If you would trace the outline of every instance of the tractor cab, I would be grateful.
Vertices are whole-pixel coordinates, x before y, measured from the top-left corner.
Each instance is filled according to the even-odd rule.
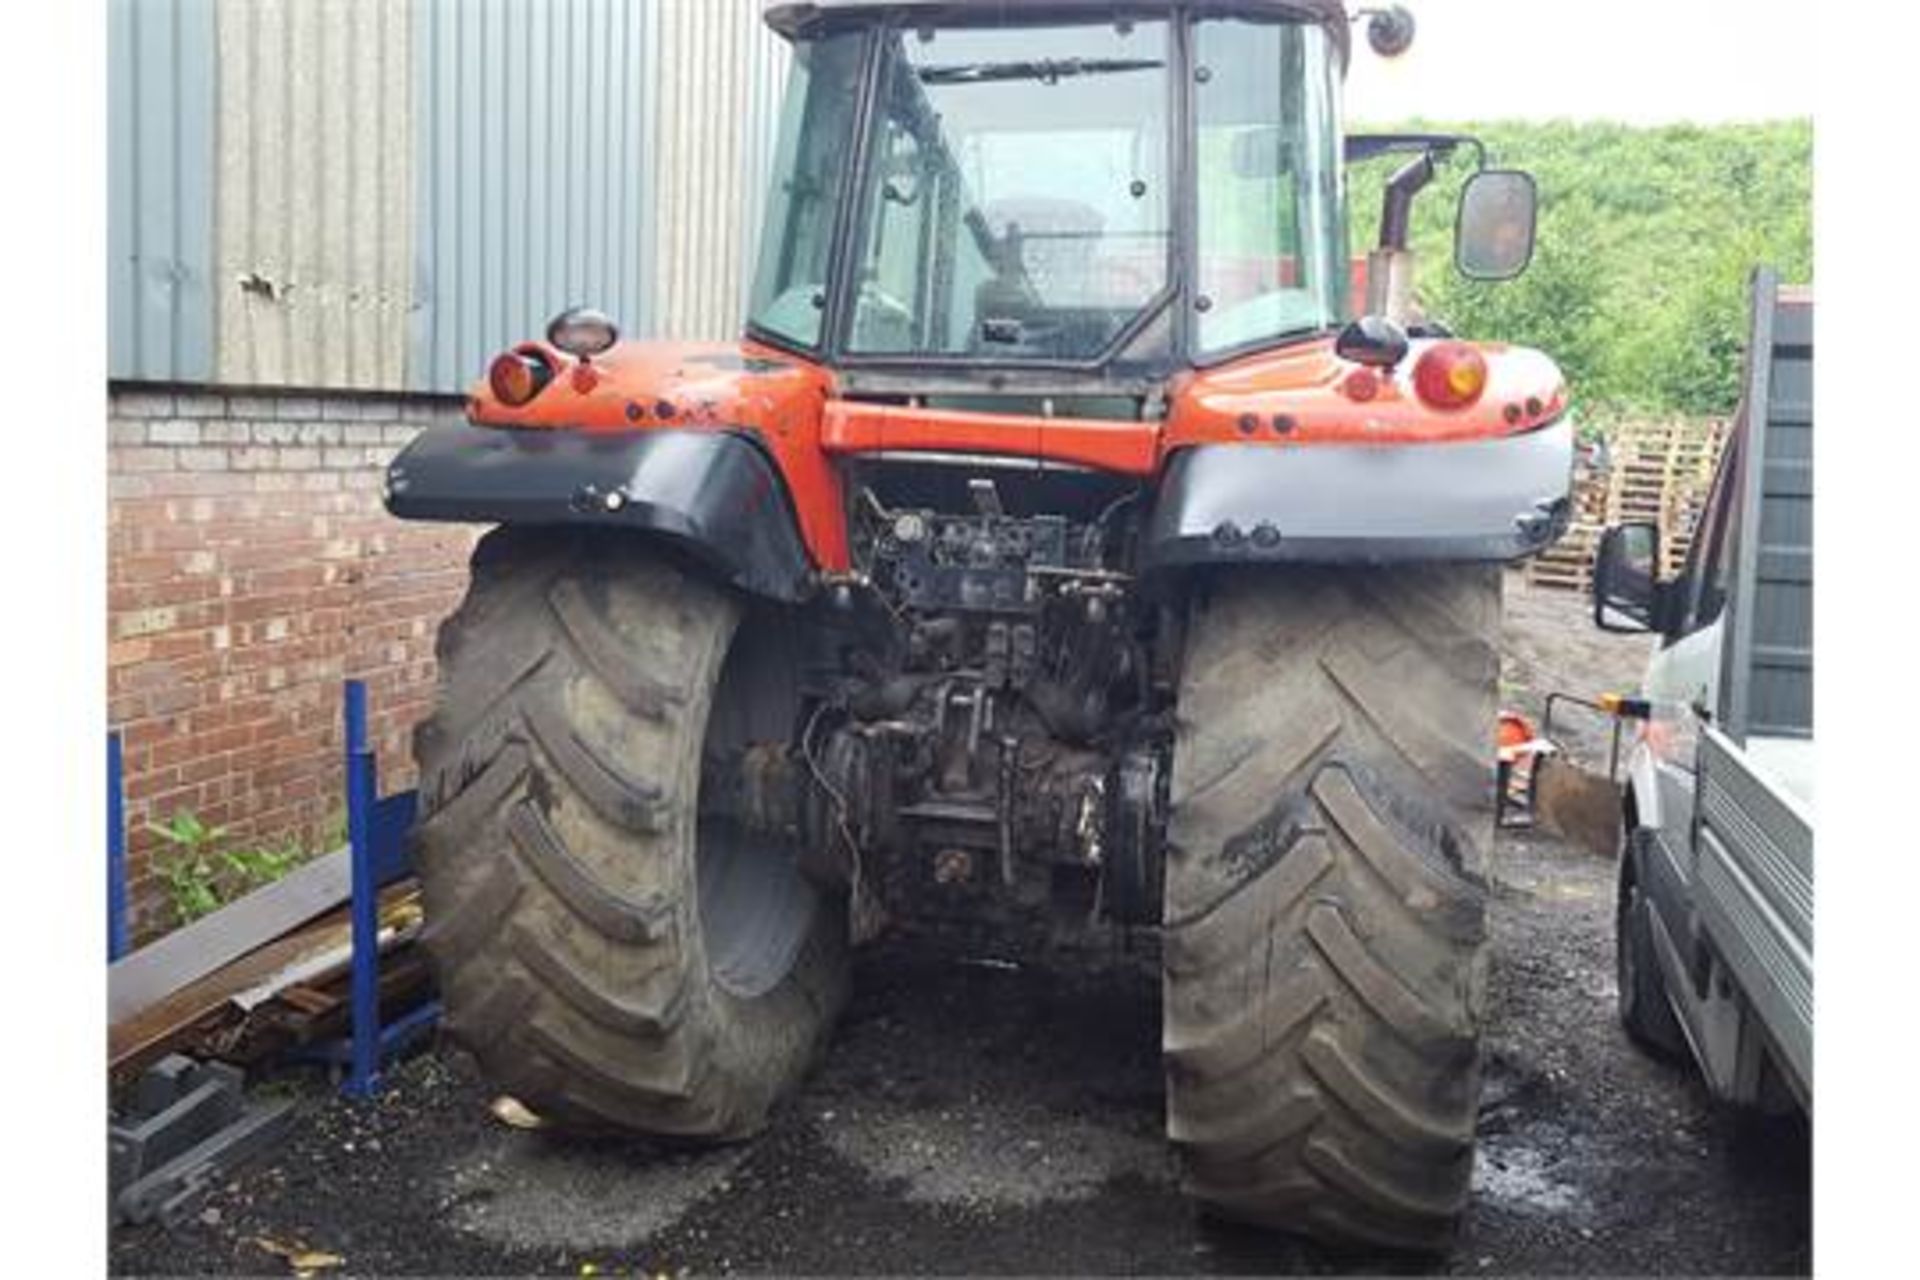
[[[1338,0],[1253,0],[1224,4],[826,2],[773,5],[767,18],[795,47],[748,318],[750,336],[883,385],[904,375],[975,383],[1014,376],[1058,385],[1152,383],[1184,369],[1334,332],[1366,310],[1351,269],[1339,92],[1349,53],[1348,17]],[[1375,45],[1395,53],[1411,32],[1404,14],[1375,25]],[[1504,234],[1531,242],[1531,208],[1509,209]],[[1418,147],[1425,175],[1458,138]],[[1383,250],[1405,251],[1404,200]]]

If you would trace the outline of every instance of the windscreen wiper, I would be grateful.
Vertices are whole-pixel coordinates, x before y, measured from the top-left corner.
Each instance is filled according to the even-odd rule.
[[[1033,80],[1052,84],[1063,78],[1086,75],[1119,73],[1163,68],[1166,64],[1163,60],[1141,59],[1043,59],[1000,62],[926,66],[917,69],[917,77],[923,84],[944,85]]]

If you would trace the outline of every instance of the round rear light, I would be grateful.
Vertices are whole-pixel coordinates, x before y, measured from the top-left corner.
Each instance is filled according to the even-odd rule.
[[[494,397],[509,407],[523,406],[532,400],[552,380],[553,370],[546,360],[535,354],[523,351],[510,351],[497,356],[489,367],[488,380]]]
[[[1446,410],[1465,408],[1477,401],[1486,387],[1488,372],[1484,357],[1473,346],[1458,342],[1442,342],[1427,350],[1416,363],[1413,374],[1414,387],[1419,398],[1431,407]]]

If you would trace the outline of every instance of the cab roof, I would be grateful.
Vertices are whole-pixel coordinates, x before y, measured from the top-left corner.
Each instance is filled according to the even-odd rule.
[[[930,22],[1005,21],[1044,21],[1055,18],[1078,19],[1104,15],[1119,17],[1166,12],[1174,4],[1201,9],[1210,15],[1227,14],[1311,21],[1325,25],[1337,45],[1344,64],[1350,51],[1349,18],[1345,0],[1193,0],[1163,0],[1158,4],[1145,0],[768,0],[764,14],[769,27],[791,39],[836,22],[860,23],[897,15]]]

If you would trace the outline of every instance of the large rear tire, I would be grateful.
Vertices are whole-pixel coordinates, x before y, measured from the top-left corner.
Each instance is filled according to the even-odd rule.
[[[440,631],[438,701],[414,738],[422,785],[416,847],[428,918],[424,940],[442,986],[448,1032],[473,1052],[491,1081],[548,1120],[567,1126],[726,1141],[754,1134],[821,1048],[844,998],[848,972],[844,906],[800,876],[790,845],[699,811],[704,755],[790,739],[800,710],[791,650],[777,626],[741,625],[740,602],[641,543],[511,527],[488,534],[475,550],[468,596]]]
[[[1169,1136],[1182,1153],[1188,1189],[1211,1213],[1333,1241],[1433,1251],[1448,1248],[1469,1195],[1480,1075],[1480,1030],[1484,1007],[1487,869],[1492,837],[1500,571],[1496,566],[1436,565],[1402,569],[1246,570],[1219,577],[1195,599],[1178,704],[1164,919],[1164,1006]]]

